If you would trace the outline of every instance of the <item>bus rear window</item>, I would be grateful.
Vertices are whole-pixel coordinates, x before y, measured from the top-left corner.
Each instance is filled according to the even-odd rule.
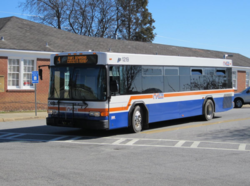
[[[191,73],[192,71],[192,75],[202,75],[202,69],[192,69]]]
[[[224,76],[226,73],[226,71],[224,70],[216,70],[216,75],[220,75]]]

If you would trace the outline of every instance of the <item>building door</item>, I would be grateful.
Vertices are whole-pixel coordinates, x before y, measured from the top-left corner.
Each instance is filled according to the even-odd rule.
[[[238,71],[237,84],[237,92],[240,92],[244,90],[246,85],[246,72],[244,71]]]

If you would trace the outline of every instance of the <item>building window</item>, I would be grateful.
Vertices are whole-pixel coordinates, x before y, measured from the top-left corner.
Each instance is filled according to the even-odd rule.
[[[9,59],[8,62],[8,89],[34,89],[34,87],[32,83],[32,71],[36,70],[35,69],[35,60],[31,59]]]
[[[32,71],[34,71],[34,60],[23,60],[23,64],[24,68],[23,73],[23,86],[28,87],[33,87],[32,80]]]
[[[19,85],[19,78],[20,66],[19,68],[20,64],[19,59],[9,59],[8,64],[8,86],[14,87],[18,87]]]
[[[237,71],[232,71],[232,79],[233,89],[237,89]]]
[[[249,86],[249,72],[246,72],[246,88],[250,87]]]

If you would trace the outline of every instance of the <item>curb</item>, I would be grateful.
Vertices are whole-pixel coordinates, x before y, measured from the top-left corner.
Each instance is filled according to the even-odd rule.
[[[46,119],[46,117],[44,116],[35,116],[31,117],[26,117],[12,118],[0,118],[0,122],[7,122],[12,121],[25,120],[40,119]]]

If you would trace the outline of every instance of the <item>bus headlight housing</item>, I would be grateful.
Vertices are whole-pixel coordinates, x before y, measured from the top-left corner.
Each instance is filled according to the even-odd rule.
[[[56,110],[48,109],[47,112],[49,114],[57,114],[59,112]]]
[[[89,115],[92,116],[96,117],[100,117],[101,113],[100,115],[100,112],[89,112]]]

